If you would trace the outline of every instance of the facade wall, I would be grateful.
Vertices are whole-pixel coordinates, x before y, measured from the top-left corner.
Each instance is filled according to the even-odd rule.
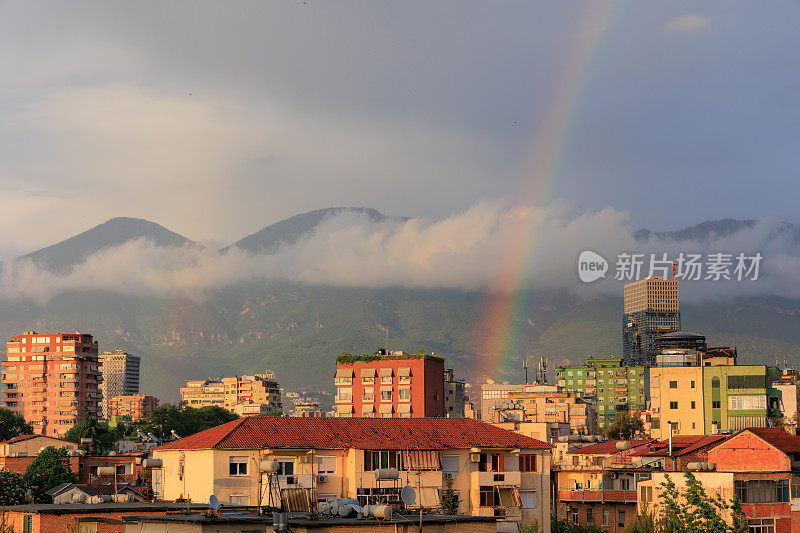
[[[103,396],[102,408],[103,418],[107,419],[112,416],[109,410],[111,397],[120,396],[138,395],[139,391],[140,357],[126,353],[122,349],[113,351],[104,351],[99,357],[103,378],[101,389]]]
[[[76,533],[93,532],[93,522],[79,522],[79,520],[98,516],[96,512],[60,514],[32,513],[9,511],[7,515],[14,532],[28,531],[22,527],[26,516],[31,516],[33,528],[29,533],[72,532]],[[97,525],[104,533],[123,533],[130,530],[132,523],[126,531],[123,518],[135,516],[165,516],[165,511],[157,511],[138,510],[124,513],[116,512],[108,513],[102,512],[103,521]]]
[[[412,418],[425,417],[445,417],[444,362],[437,359],[413,358],[390,358],[371,362],[359,361],[347,364],[337,364],[337,373],[336,384],[337,388],[336,403],[338,416],[371,417],[408,417]],[[401,394],[409,396],[401,398]]]
[[[81,420],[86,409],[93,418],[100,418],[102,394],[100,387],[102,381],[98,358],[98,345],[93,340],[92,335],[59,333],[41,334],[34,332],[15,335],[7,345],[7,360],[2,362],[3,374],[3,402],[7,408],[22,415],[32,426],[35,433],[58,437],[63,435]]]
[[[753,434],[745,431],[734,436],[708,451],[708,461],[716,464],[718,469],[733,472],[791,472],[791,461],[789,457]]]
[[[705,433],[704,416],[703,381],[703,367],[695,366],[685,367],[654,367],[650,369],[651,427],[651,437],[659,440],[669,438],[669,423],[673,424],[673,435],[700,435]]]
[[[260,406],[253,413],[272,411],[280,412],[283,408],[279,384],[273,379],[274,375],[270,373],[202,380],[189,380],[180,390],[181,399],[190,407],[199,408],[211,406],[218,406],[234,412],[243,406]]]
[[[705,430],[708,434],[725,430],[739,430],[748,427],[768,427],[767,417],[780,415],[779,408],[780,402],[778,390],[771,388],[771,383],[779,374],[778,368],[761,365],[742,365],[738,366],[713,366],[703,367],[704,373],[703,381],[706,413]],[[734,397],[761,401],[761,406],[757,408],[743,409],[738,406]],[[742,379],[746,380],[742,385]]]
[[[125,396],[115,396],[110,399],[107,413],[109,417],[128,417],[134,421],[149,419],[158,405],[158,399],[152,396],[142,395],[129,395]]]
[[[46,436],[35,436],[37,437],[26,439],[12,443],[4,443],[0,444],[0,457],[29,456],[36,456],[42,447],[46,447],[51,446],[57,448],[66,448],[69,450],[76,450],[79,446],[73,442]]]

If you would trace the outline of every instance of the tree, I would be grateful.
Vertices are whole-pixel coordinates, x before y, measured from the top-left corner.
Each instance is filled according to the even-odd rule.
[[[656,521],[653,514],[645,510],[641,513],[638,513],[635,520],[626,524],[622,533],[655,533],[656,529]]]
[[[17,505],[26,503],[26,496],[27,486],[21,475],[10,471],[0,471],[0,506],[6,506]]]
[[[146,433],[151,432],[161,440],[169,439],[172,431],[183,437],[202,431],[239,418],[236,414],[217,406],[204,407],[197,409],[181,404],[165,404],[155,409],[149,420],[140,422],[131,426],[132,431],[139,429]]]
[[[644,434],[644,425],[638,412],[631,413],[625,412],[615,418],[617,419],[607,428],[607,435],[609,439],[630,440],[636,437]]]
[[[33,430],[30,424],[26,422],[23,416],[8,409],[0,407],[0,440],[7,440],[20,435],[28,435],[33,433]]]
[[[458,514],[459,509],[459,505],[461,501],[458,495],[453,488],[453,480],[448,478],[446,481],[446,485],[444,490],[442,493],[442,508],[444,513],[450,515]]]
[[[31,464],[27,468],[23,478],[32,491],[34,502],[39,503],[51,503],[51,498],[45,494],[46,491],[62,483],[76,483],[77,475],[71,470],[66,448],[57,449],[51,446],[41,451]]]
[[[729,503],[719,495],[712,497],[708,496],[700,481],[689,471],[685,469],[686,488],[681,494],[677,489],[673,481],[666,475],[666,481],[661,483],[662,491],[660,496],[662,511],[661,516],[657,521],[657,531],[665,533],[687,533],[699,531],[717,533],[743,533],[747,531],[746,521],[739,500],[735,498]],[[722,516],[723,510],[732,509],[733,518],[730,526]]]

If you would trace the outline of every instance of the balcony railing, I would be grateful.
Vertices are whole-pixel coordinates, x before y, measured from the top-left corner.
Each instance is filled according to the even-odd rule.
[[[562,501],[606,502],[637,502],[637,491],[633,490],[615,490],[589,489],[586,490],[558,491],[558,499]]]

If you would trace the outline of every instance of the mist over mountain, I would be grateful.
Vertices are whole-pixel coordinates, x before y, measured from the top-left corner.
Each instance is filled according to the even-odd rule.
[[[342,352],[370,352],[388,341],[391,348],[414,351],[420,348],[449,356],[459,373],[473,380],[488,377],[517,380],[522,357],[531,354],[548,355],[552,364],[620,352],[621,281],[603,286],[578,284],[572,267],[576,250],[594,247],[603,250],[625,249],[637,241],[624,214],[610,211],[569,216],[558,210],[505,209],[485,204],[443,220],[388,219],[371,209],[345,208],[313,211],[273,224],[221,251],[205,249],[157,224],[139,219],[114,219],[63,242],[28,255],[4,269],[0,299],[0,333],[6,338],[22,330],[92,332],[103,349],[121,348],[143,356],[142,390],[173,402],[182,380],[273,369],[283,385],[292,390],[331,390],[335,356]],[[794,274],[794,227],[775,221],[737,221],[729,219],[703,223],[676,231],[648,234],[648,241],[661,247],[690,242],[713,248],[772,250],[774,283],[751,284],[751,294],[732,283],[695,299],[702,285],[681,283],[683,328],[705,333],[712,344],[739,346],[741,362],[786,360],[800,365],[800,303],[784,280]],[[528,293],[527,304],[507,318],[517,332],[505,364],[495,364],[496,354],[480,353],[487,337],[501,334],[488,328],[485,315],[496,267],[512,244],[520,222],[540,221],[550,235],[541,236],[539,282],[519,289]]]
[[[83,262],[93,254],[104,249],[122,245],[130,241],[144,238],[159,247],[178,247],[195,244],[190,240],[158,224],[144,219],[124,217],[116,217],[77,235],[58,243],[27,254],[18,259],[30,259],[36,265],[56,273],[67,273],[76,265]]]

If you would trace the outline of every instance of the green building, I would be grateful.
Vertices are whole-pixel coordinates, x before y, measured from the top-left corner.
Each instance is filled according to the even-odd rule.
[[[649,369],[643,366],[626,366],[621,359],[611,358],[596,358],[588,357],[584,366],[578,367],[556,367],[557,384],[566,391],[580,393],[586,400],[595,404],[597,413],[598,426],[603,427],[611,424],[619,413],[630,411],[643,411],[647,408],[649,396]]]
[[[728,430],[736,431],[749,427],[770,427],[769,419],[781,418],[781,392],[774,387],[774,381],[781,378],[781,370],[776,367],[761,365],[744,365],[740,366],[703,366],[703,398],[705,417],[705,434],[713,434]]]

